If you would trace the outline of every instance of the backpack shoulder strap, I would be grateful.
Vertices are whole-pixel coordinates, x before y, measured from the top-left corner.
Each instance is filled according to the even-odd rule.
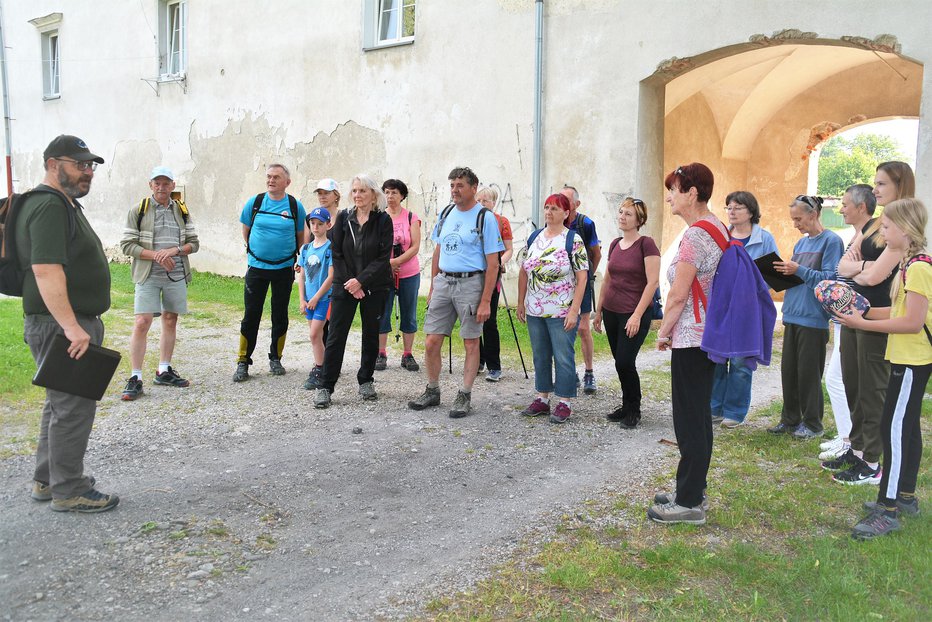
[[[529,236],[527,242],[527,248],[529,249],[535,240],[544,228],[540,228],[532,232]]]
[[[690,226],[700,228],[710,235],[720,248],[724,252],[729,244],[729,242],[717,227],[707,220],[701,219]]]
[[[707,220],[700,219],[691,226],[704,230],[716,243],[721,249],[723,253],[727,250],[729,243],[719,229]],[[700,305],[707,310],[708,306],[708,301],[696,275],[691,285],[691,289],[693,296],[693,310],[695,320],[698,324],[701,320]]]
[[[302,224],[298,222],[298,218],[297,201],[295,197],[287,193],[292,218],[295,222],[295,226],[296,234],[299,230],[299,225]]]
[[[151,200],[147,197],[142,199],[137,210],[137,216],[136,227],[137,231],[140,229],[142,220],[149,206]]]
[[[250,229],[253,225],[257,215],[260,210],[263,201],[266,195],[265,193],[260,193],[255,196],[253,203],[251,212]]]
[[[187,224],[189,217],[189,212],[184,202],[179,199],[175,201],[177,205],[182,216],[183,222]]]
[[[572,258],[573,251],[573,247],[575,240],[576,232],[573,230],[568,230],[566,237],[565,249],[568,259]]]
[[[929,255],[923,254],[917,254],[906,261],[901,271],[903,281],[904,285],[906,281],[906,273],[909,267],[914,263],[918,261],[932,265],[932,259]]]

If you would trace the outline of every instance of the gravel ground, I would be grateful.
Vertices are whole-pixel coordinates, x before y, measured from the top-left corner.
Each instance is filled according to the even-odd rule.
[[[311,392],[301,389],[310,360],[307,340],[292,335],[284,361],[289,374],[274,378],[263,365],[254,365],[252,380],[238,385],[230,382],[238,337],[231,329],[182,324],[175,361],[196,384],[186,390],[146,385],[146,394],[136,402],[120,402],[117,387],[101,403],[86,462],[100,489],[122,496],[117,509],[100,515],[58,514],[28,497],[33,457],[21,456],[0,461],[0,481],[4,481],[0,514],[0,620],[247,620],[251,619],[376,620],[420,616],[429,599],[468,588],[521,546],[538,547],[566,514],[587,520],[587,500],[624,496],[645,507],[657,474],[671,474],[675,449],[658,441],[673,438],[668,401],[647,400],[641,427],[630,432],[606,421],[603,415],[616,406],[618,383],[610,360],[596,365],[601,391],[578,400],[573,418],[561,426],[517,414],[532,398],[532,382],[510,369],[498,385],[477,380],[471,417],[455,420],[446,417],[462,369],[442,374],[443,407],[417,413],[404,405],[421,391],[426,377],[394,366],[377,374],[378,402],[363,404],[355,393],[355,355],[349,355],[330,410],[314,410]],[[767,403],[779,394],[779,369],[761,368],[755,380],[755,404]],[[667,369],[668,354],[644,350],[640,367]],[[108,344],[126,351],[127,337],[110,336]],[[642,514],[608,520],[643,520]],[[260,352],[269,338],[260,334]]]

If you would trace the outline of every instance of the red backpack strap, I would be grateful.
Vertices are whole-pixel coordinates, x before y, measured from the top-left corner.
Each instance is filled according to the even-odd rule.
[[[905,262],[901,271],[903,283],[906,284],[906,273],[909,267],[915,262],[920,261],[932,265],[932,259],[929,255],[923,254],[918,254],[908,259],[906,262]]]
[[[713,239],[723,252],[729,247],[729,241],[715,225],[705,219],[700,219],[690,226],[701,228]],[[697,277],[694,277],[691,287],[693,298],[693,306],[694,316],[696,323],[701,322],[700,305],[704,308],[708,309],[708,302],[699,282]]]

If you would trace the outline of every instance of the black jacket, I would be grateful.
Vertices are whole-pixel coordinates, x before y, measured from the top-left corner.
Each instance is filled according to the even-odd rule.
[[[390,260],[394,233],[391,216],[385,211],[372,211],[366,223],[360,230],[355,222],[355,207],[338,211],[332,232],[332,256],[334,272],[333,295],[344,296],[343,282],[355,277],[361,284],[364,291],[369,292],[391,289],[393,282]]]

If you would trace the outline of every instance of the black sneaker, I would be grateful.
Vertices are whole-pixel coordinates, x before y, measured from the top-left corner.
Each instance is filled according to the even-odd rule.
[[[322,373],[322,366],[315,365],[312,369],[307,379],[304,384],[304,388],[307,390],[314,390],[320,388],[321,377]]]
[[[826,470],[835,471],[840,471],[848,469],[856,465],[860,460],[849,447],[847,451],[839,457],[837,459],[824,461],[821,463],[821,467]]]
[[[374,369],[377,371],[383,371],[387,369],[387,355],[380,353],[377,356]]]
[[[585,372],[583,379],[583,390],[585,394],[593,394],[597,391],[597,387],[593,372]]]
[[[773,434],[792,434],[796,430],[798,426],[793,426],[780,422],[775,426],[767,429],[767,432]]]
[[[634,429],[638,426],[640,419],[640,415],[634,412],[629,411],[626,415],[620,422],[620,426],[625,429]]]
[[[282,365],[280,359],[270,359],[269,362],[270,372],[272,375],[281,376],[286,374],[286,370]]]
[[[876,512],[868,515],[856,524],[851,534],[852,538],[859,540],[870,540],[880,536],[887,535],[901,528],[901,524],[898,518],[891,517],[882,512]]]
[[[402,368],[412,372],[416,372],[419,371],[419,365],[413,356],[413,354],[407,354],[402,356],[401,363]]]
[[[166,386],[171,386],[183,388],[190,386],[190,381],[186,379],[181,378],[179,374],[170,366],[169,366],[166,372],[157,373],[154,380],[154,384]]]
[[[920,514],[918,499],[914,497],[908,501],[898,498],[895,501],[897,509],[901,515],[916,516]],[[877,512],[880,508],[876,501],[868,501],[863,504],[864,509],[870,512]]]
[[[143,388],[143,382],[135,375],[129,378],[122,393],[121,399],[124,401],[132,401],[136,399],[144,393]]]
[[[608,421],[613,422],[619,422],[625,419],[627,415],[626,409],[622,406],[607,414],[606,417]]]
[[[833,475],[834,481],[848,485],[859,485],[868,484],[879,485],[882,477],[882,470],[879,464],[876,469],[872,468],[862,459],[857,459],[857,463],[846,470],[840,472]]]
[[[249,367],[248,363],[244,362],[238,362],[236,370],[232,378],[233,382],[243,382],[249,379]]]
[[[67,499],[52,499],[50,509],[54,511],[61,512],[95,513],[107,511],[113,508],[119,503],[119,499],[117,495],[110,495],[104,494],[93,488],[79,496],[72,497]]]

